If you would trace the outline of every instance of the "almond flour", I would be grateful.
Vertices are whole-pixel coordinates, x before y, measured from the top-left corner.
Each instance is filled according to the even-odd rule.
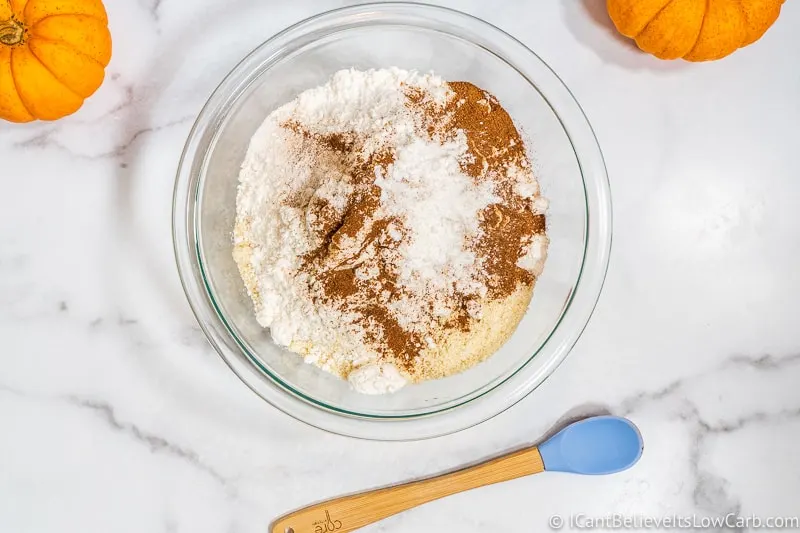
[[[357,391],[372,394],[393,392],[408,382],[439,378],[468,368],[497,350],[514,330],[525,310],[546,256],[545,204],[525,153],[525,146],[508,114],[493,96],[468,83],[449,83],[434,75],[392,69],[338,72],[327,84],[305,92],[270,115],[253,138],[241,170],[234,235],[234,256],[262,327],[270,328],[274,341],[304,356],[306,361],[349,380]]]

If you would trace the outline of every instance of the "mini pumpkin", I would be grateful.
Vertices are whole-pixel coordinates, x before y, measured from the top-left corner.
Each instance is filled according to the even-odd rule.
[[[704,61],[722,58],[758,40],[775,21],[778,17],[784,0],[607,0],[607,9],[612,20],[620,33],[634,39],[642,50],[663,59],[673,59],[682,58],[689,61]]]
[[[29,122],[37,119],[54,120],[75,112],[101,85],[111,56],[111,39],[106,11],[101,0],[0,0],[0,118],[14,122]]]

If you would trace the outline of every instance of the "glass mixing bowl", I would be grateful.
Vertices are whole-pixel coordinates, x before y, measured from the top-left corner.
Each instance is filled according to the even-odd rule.
[[[416,439],[441,435],[469,427],[502,412],[527,395],[557,367],[580,336],[597,302],[605,276],[611,246],[611,211],[609,187],[602,155],[589,123],[568,89],[541,59],[511,36],[479,19],[448,9],[409,3],[381,3],[344,8],[312,17],[272,37],[241,62],[220,85],[200,114],[185,147],[175,186],[173,228],[177,264],[188,300],[206,336],[234,372],[258,395],[288,414],[310,424],[340,434],[382,440]],[[239,168],[253,133],[270,112],[308,88],[322,84],[342,68],[384,68],[389,66],[435,72],[448,80],[467,80],[493,93],[510,113],[526,140],[543,191],[551,205],[548,216],[549,256],[528,311],[512,338],[492,358],[459,375],[406,387],[393,395],[365,396],[352,391],[348,383],[303,362],[302,358],[275,345],[267,331],[259,327],[232,256],[232,233]]]

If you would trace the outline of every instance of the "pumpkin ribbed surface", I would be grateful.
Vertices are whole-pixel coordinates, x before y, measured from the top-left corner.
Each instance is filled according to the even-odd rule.
[[[704,61],[722,58],[758,40],[778,18],[784,0],[607,0],[608,12],[619,32],[633,39],[642,50],[663,59],[674,59],[681,58],[691,61]]]
[[[75,112],[102,84],[111,55],[111,39],[106,11],[101,0],[0,0],[0,118],[14,122],[28,122],[34,120],[54,120]]]

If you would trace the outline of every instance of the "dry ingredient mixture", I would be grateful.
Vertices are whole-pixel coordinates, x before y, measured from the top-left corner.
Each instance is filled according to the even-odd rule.
[[[544,231],[547,203],[541,196],[523,142],[511,119],[494,96],[467,82],[447,82],[437,76],[392,68],[366,71],[340,70],[327,84],[305,92],[270,115],[254,136],[241,169],[233,252],[260,324],[269,329],[275,342],[304,356],[306,361],[349,380],[356,391],[372,394],[394,392],[406,383],[443,377],[470,368],[496,351],[515,330],[530,300],[536,278],[541,272],[549,243]]]

